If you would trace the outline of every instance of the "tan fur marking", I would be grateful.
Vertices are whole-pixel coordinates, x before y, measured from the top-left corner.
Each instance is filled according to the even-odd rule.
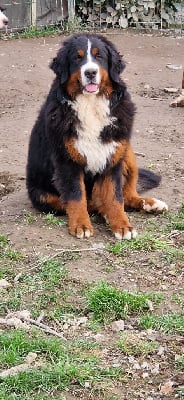
[[[182,89],[184,89],[184,71],[183,69],[183,74],[182,85]]]
[[[95,56],[99,53],[99,49],[97,48],[93,48],[92,50],[92,54]]]
[[[83,175],[81,173],[80,182],[81,189],[82,195],[81,200],[77,201],[69,201],[67,205],[66,206],[66,212],[68,215],[69,220],[69,224],[68,228],[70,234],[79,237],[77,238],[87,237],[86,233],[89,233],[88,237],[92,235],[93,234],[93,230],[87,209],[87,202],[85,188]]]
[[[109,222],[111,228],[114,233],[118,233],[123,236],[127,231],[131,231],[132,228],[130,224],[127,216],[124,211],[124,207],[121,203],[116,200],[115,192],[115,188],[113,183],[110,177],[106,176],[103,180],[95,183],[92,194],[92,200],[89,206],[93,209],[100,213],[102,216],[106,216]]]
[[[47,195],[41,195],[40,198],[40,203],[44,204],[45,203],[47,204],[54,209],[59,211],[59,210],[63,211],[65,210],[65,206],[64,205],[61,201],[59,196],[50,194],[45,194]]]
[[[72,160],[76,162],[81,165],[85,165],[86,164],[86,160],[77,150],[75,146],[75,140],[73,139],[71,139],[67,141],[66,140],[65,145],[66,149]]]
[[[78,52],[77,53],[80,57],[84,57],[85,52],[83,51],[85,50],[80,49],[76,51]]]
[[[126,141],[122,141],[118,147],[117,146],[116,150],[111,159],[110,165],[112,166],[117,165],[120,160],[124,158],[123,157],[126,151],[127,147],[127,145],[128,145]]]
[[[80,87],[81,80],[80,71],[78,71],[71,74],[69,79],[67,83],[67,93],[74,99],[78,94],[82,93],[82,86]]]
[[[144,210],[144,206],[148,204],[148,205],[153,206],[154,202],[155,202],[154,199],[147,197],[140,197],[138,193],[137,192],[136,188],[138,177],[138,169],[135,156],[133,152],[132,148],[130,144],[128,144],[124,160],[123,161],[123,173],[124,179],[123,194],[124,202],[125,206],[128,206],[134,208],[138,210]]]
[[[101,84],[100,82],[99,92],[97,96],[101,96],[103,94],[107,97],[105,98],[109,98],[113,91],[112,83],[111,83],[108,72],[104,69],[100,68]]]

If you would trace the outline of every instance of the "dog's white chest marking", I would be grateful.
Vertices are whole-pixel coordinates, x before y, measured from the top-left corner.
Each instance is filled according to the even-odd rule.
[[[112,122],[116,119],[110,118],[110,114],[109,101],[104,97],[98,97],[94,95],[88,94],[83,94],[78,96],[75,102],[72,106],[76,113],[80,122],[77,133],[78,133],[78,138],[75,143],[75,147],[81,155],[86,157],[87,163],[86,170],[91,172],[95,174],[103,171],[111,157],[115,152],[118,143],[114,141],[107,143],[102,143],[100,138],[100,134],[105,126],[114,124]]]

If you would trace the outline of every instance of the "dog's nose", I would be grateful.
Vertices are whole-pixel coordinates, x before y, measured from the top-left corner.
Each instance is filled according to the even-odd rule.
[[[8,19],[4,19],[6,20],[3,20],[4,25],[7,25],[8,23]]]
[[[97,73],[97,70],[93,69],[89,69],[85,71],[85,75],[88,79],[92,79],[90,80],[94,79]]]

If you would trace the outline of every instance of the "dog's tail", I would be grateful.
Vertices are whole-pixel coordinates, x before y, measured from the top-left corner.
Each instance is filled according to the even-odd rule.
[[[160,176],[149,170],[143,169],[144,168],[139,168],[138,183],[138,193],[141,193],[148,190],[158,187],[161,181],[161,176]]]

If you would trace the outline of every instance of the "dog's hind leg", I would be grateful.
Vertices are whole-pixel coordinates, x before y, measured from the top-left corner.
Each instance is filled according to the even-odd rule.
[[[123,195],[125,207],[129,207],[138,210],[143,210],[147,212],[155,212],[159,213],[168,210],[168,207],[166,203],[160,200],[154,198],[148,197],[144,197],[140,196],[137,192],[137,188],[138,176],[139,174],[135,156],[132,149],[130,145],[128,145],[124,160],[123,161],[123,174],[124,178],[123,189]],[[148,184],[148,188],[158,186],[159,180],[154,180],[152,174],[151,175],[150,183]],[[149,170],[146,177],[141,169],[141,175],[149,181]]]

